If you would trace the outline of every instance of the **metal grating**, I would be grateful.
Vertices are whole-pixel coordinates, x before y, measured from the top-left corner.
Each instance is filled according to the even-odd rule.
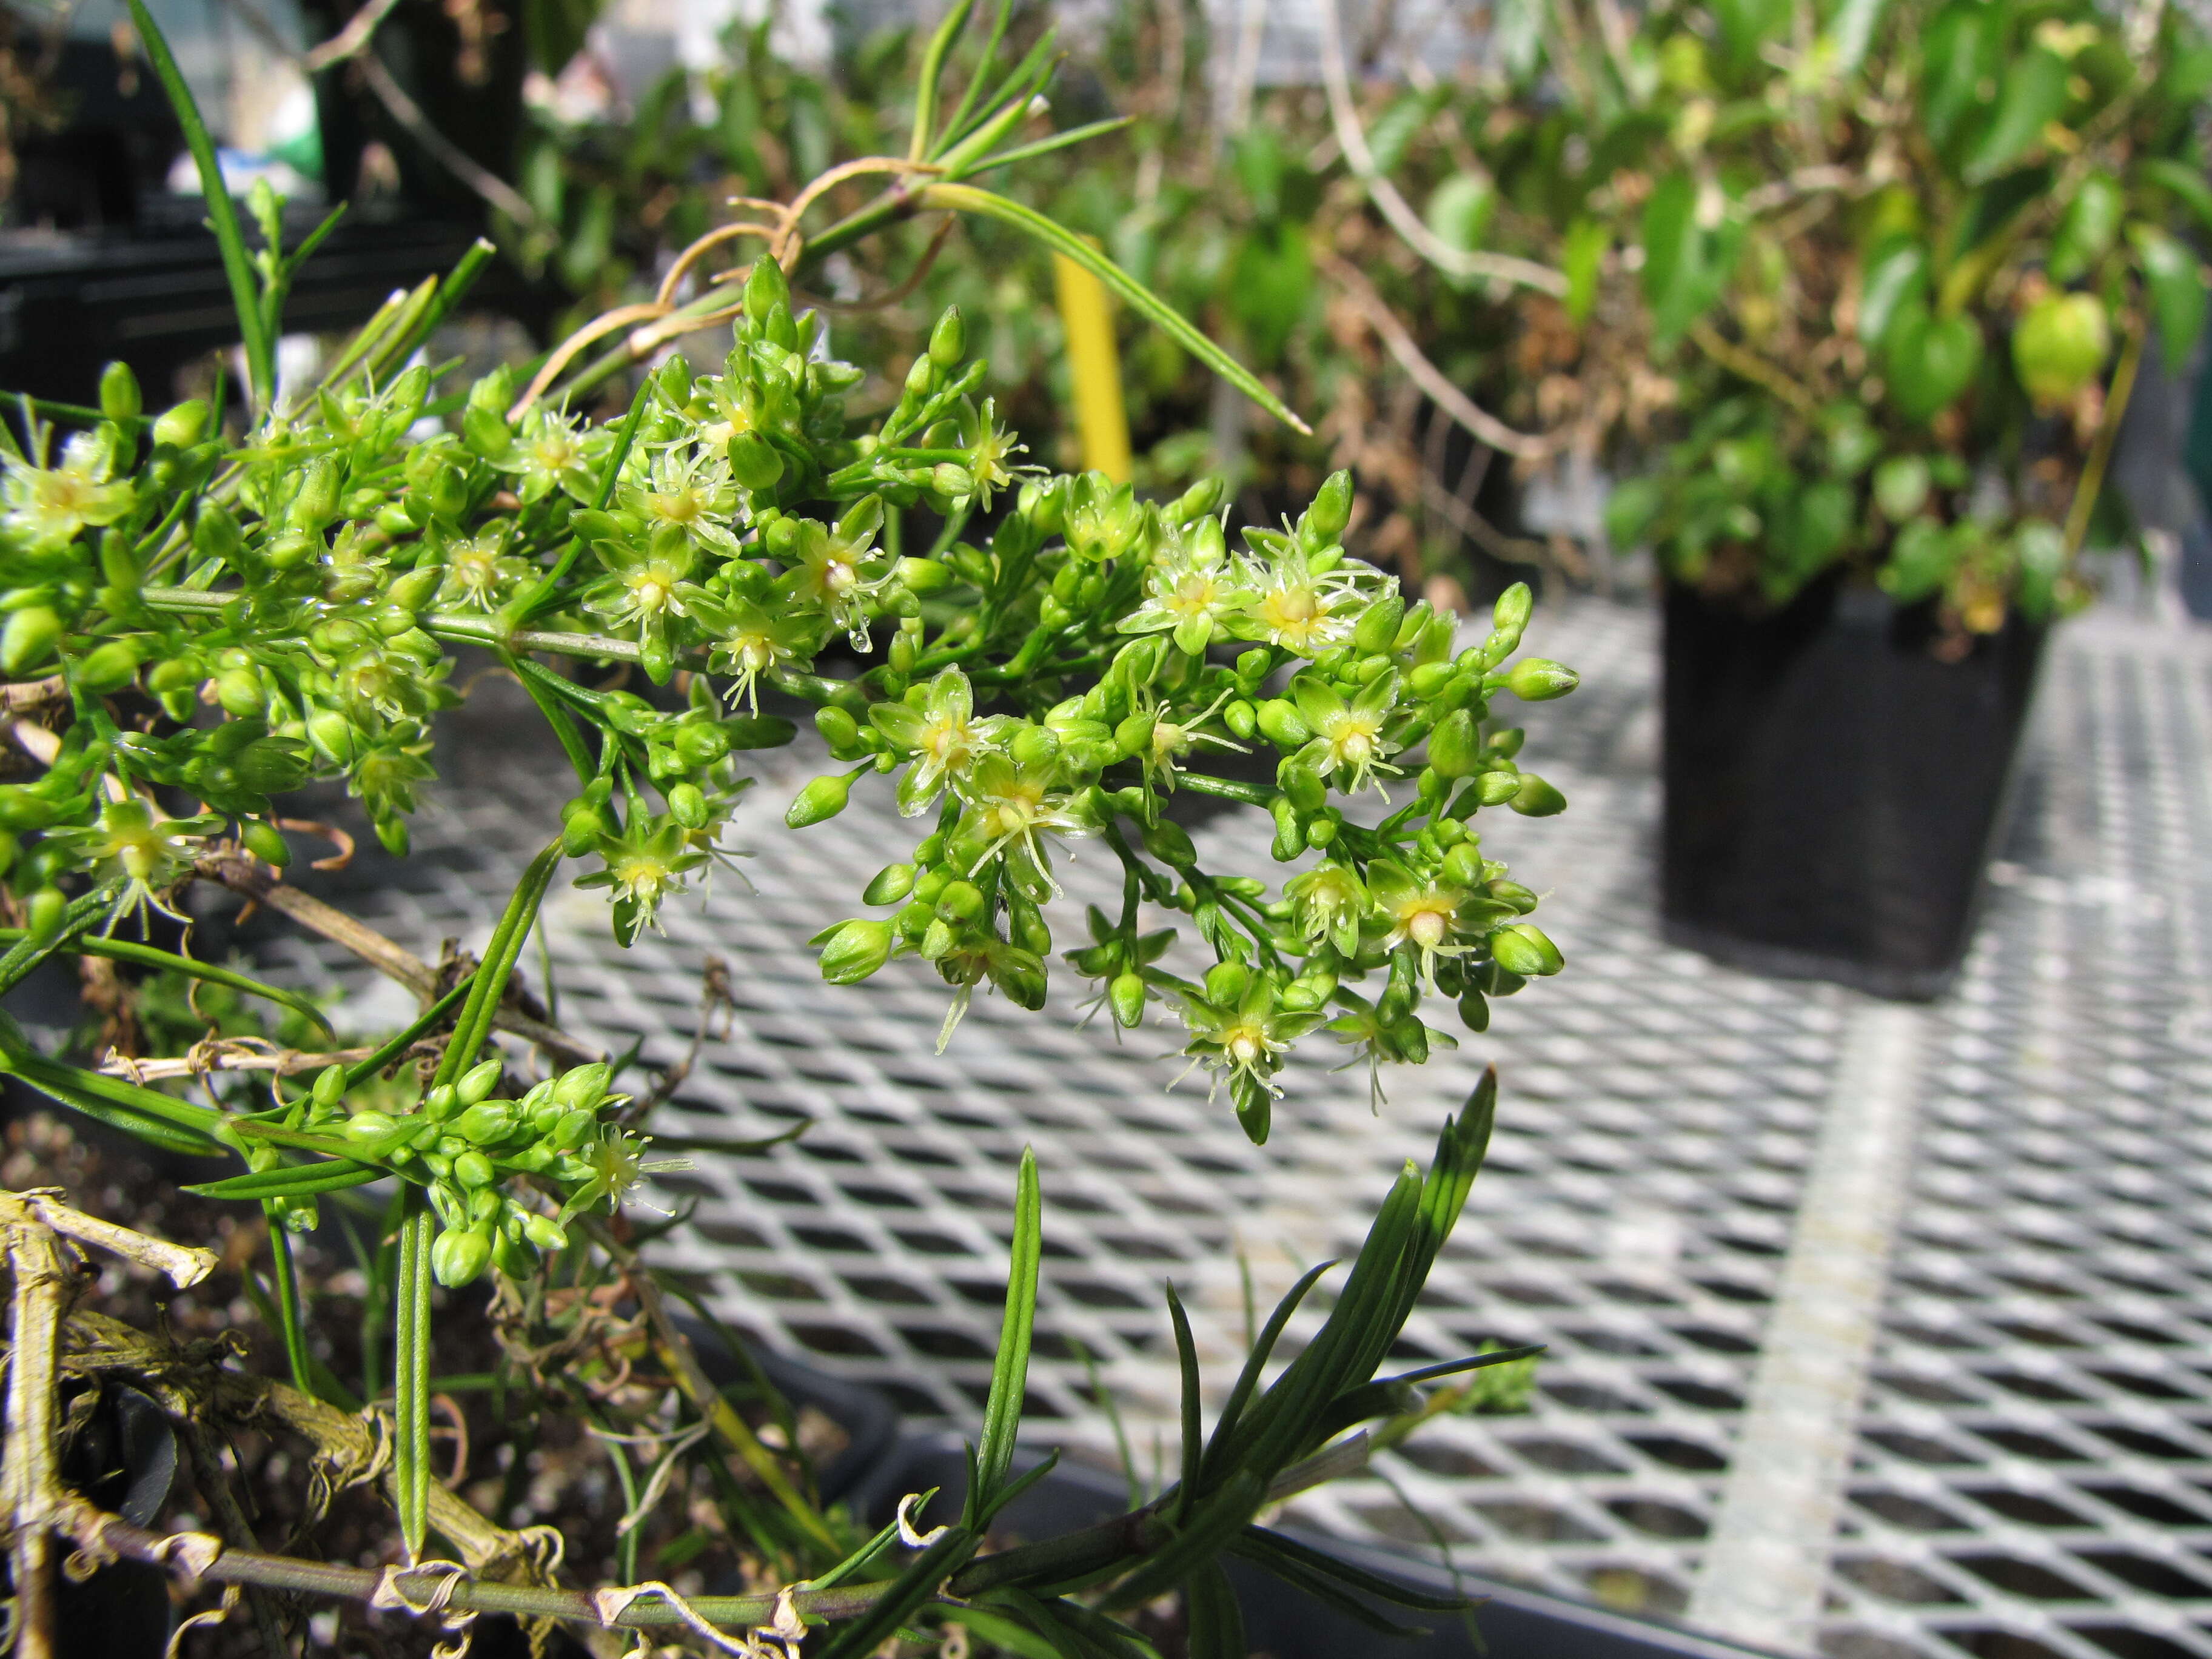
[[[807,1137],[759,1159],[711,1158],[671,1184],[699,1207],[672,1249],[761,1339],[890,1391],[912,1419],[973,1422],[994,1341],[1012,1162],[1033,1141],[1046,1177],[1048,1235],[1033,1431],[1097,1458],[1112,1455],[1078,1350],[1094,1358],[1148,1467],[1172,1432],[1173,1365],[1158,1285],[1171,1274],[1188,1299],[1208,1373],[1224,1386],[1243,1344],[1240,1254],[1265,1304],[1306,1264],[1353,1246],[1389,1177],[1493,1057],[1507,1085],[1498,1137],[1464,1224],[1407,1334],[1409,1359],[1445,1356],[1490,1338],[1553,1345],[1528,1416],[1446,1419],[1366,1478],[1302,1499],[1303,1518],[1343,1534],[1416,1550],[1448,1539],[1462,1564],[1626,1609],[1672,1616],[1689,1606],[1808,1160],[1859,999],[1835,988],[1751,979],[1660,943],[1652,909],[1654,634],[1650,612],[1587,601],[1540,611],[1531,646],[1584,671],[1576,697],[1530,711],[1530,756],[1575,803],[1564,818],[1483,825],[1489,846],[1540,891],[1571,971],[1499,1006],[1494,1032],[1424,1069],[1386,1077],[1387,1105],[1310,1042],[1268,1148],[1253,1150],[1195,1081],[1170,1094],[1172,1033],[1077,1028],[1073,981],[1041,1018],[981,998],[944,1057],[933,1053],[947,993],[915,964],[897,964],[857,993],[823,988],[803,945],[912,834],[878,799],[798,837],[779,818],[808,756],[780,754],[733,831],[760,894],[722,875],[708,905],[672,909],[666,938],[616,951],[596,896],[564,897],[547,929],[567,1023],[670,1060],[689,1037],[707,952],[734,965],[738,1012],[669,1114],[672,1132],[731,1135],[812,1115]],[[2212,1656],[2212,1255],[2202,1188],[2212,1050],[2212,639],[2106,614],[2069,624],[2055,645],[1989,918],[1960,990],[1927,1016],[1918,1152],[1832,1565],[1820,1646],[1839,1659]],[[558,756],[518,745],[491,685],[453,734],[474,804],[431,803],[404,886],[367,864],[343,897],[410,943],[483,933],[533,833],[565,790]],[[1221,817],[1199,834],[1254,865],[1266,869],[1264,823]],[[301,977],[328,981],[343,965],[273,936]],[[1103,854],[1079,854],[1066,878],[1076,902],[1105,877]],[[406,1012],[375,988],[358,1004],[363,1024]]]

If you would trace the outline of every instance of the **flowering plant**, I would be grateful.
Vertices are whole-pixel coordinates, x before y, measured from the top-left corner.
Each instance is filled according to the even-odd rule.
[[[207,878],[286,905],[281,798],[318,780],[342,780],[389,851],[404,856],[416,790],[434,775],[433,718],[458,702],[457,653],[485,652],[526,689],[575,772],[575,789],[471,972],[452,986],[422,983],[422,1016],[371,1054],[329,1058],[304,1091],[229,1110],[47,1056],[0,1022],[0,1063],[31,1088],[175,1152],[234,1152],[246,1170],[196,1190],[266,1208],[294,1386],[318,1393],[286,1240],[355,1189],[381,1184],[393,1250],[397,1510],[410,1559],[434,1523],[427,1462],[430,1286],[529,1283],[595,1250],[635,1263],[601,1219],[658,1164],[612,1067],[511,996],[515,965],[549,889],[573,861],[628,945],[712,866],[750,752],[793,740],[780,707],[808,707],[835,766],[798,791],[785,821],[803,833],[878,776],[917,827],[912,850],[866,880],[860,900],[884,915],[837,922],[816,939],[825,979],[852,984],[902,954],[926,960],[951,988],[945,1036],[979,985],[1036,1009],[1051,974],[1059,848],[1095,838],[1121,867],[1123,902],[1063,957],[1124,1028],[1169,1009],[1255,1141],[1267,1137],[1287,1049],[1322,1025],[1370,1064],[1419,1061],[1448,1036],[1420,1018],[1437,998],[1479,1031],[1496,997],[1563,965],[1475,824],[1485,807],[1553,814],[1565,800],[1516,759],[1522,738],[1491,706],[1571,691],[1571,670],[1515,654],[1530,611],[1525,586],[1500,599],[1486,638],[1457,649],[1456,626],[1346,550],[1351,480],[1334,476],[1296,521],[1229,532],[1215,483],[1156,502],[1098,477],[1048,477],[994,417],[957,310],[940,318],[886,413],[856,432],[843,407],[858,373],[826,355],[818,316],[795,310],[786,269],[806,254],[790,209],[749,270],[653,323],[731,329],[728,351],[708,370],[669,355],[611,423],[574,416],[552,390],[569,347],[526,386],[505,369],[460,387],[410,359],[459,283],[430,285],[374,321],[311,392],[280,404],[259,373],[242,433],[197,401],[148,417],[127,368],[109,370],[98,410],[46,410],[82,427],[55,465],[43,424],[9,451],[0,659],[10,708],[47,714],[30,781],[0,785],[0,857],[15,927],[0,990],[56,952],[106,953],[299,1000],[113,932]],[[790,1642],[810,1619],[842,1623],[830,1653],[866,1653],[904,1625],[978,1600],[1060,1652],[1094,1651],[1096,1608],[1060,1599],[1067,1583],[1104,1581],[1109,1612],[1183,1586],[1231,1652],[1216,1554],[1234,1540],[1289,1571],[1253,1516],[1346,1428],[1415,1408],[1405,1389],[1370,1382],[1466,1195],[1490,1121],[1488,1088],[1444,1133],[1434,1170],[1401,1182],[1322,1335],[1268,1389],[1254,1391],[1267,1349],[1314,1277],[1279,1311],[1208,1445],[1191,1437],[1182,1483],[1092,1552],[970,1560],[1011,1482],[1042,1225],[1035,1168],[1024,1166],[1006,1328],[966,1510],[948,1533],[860,1537],[809,1504],[766,1446],[687,1382],[682,1391],[778,1499],[772,1565],[813,1590],[726,1618]],[[1184,790],[1268,813],[1277,860],[1304,866],[1276,896],[1261,874],[1210,868],[1163,805]],[[950,161],[896,165],[891,212],[971,201]],[[934,151],[927,76],[915,151],[989,161],[959,113]],[[830,1592],[902,1540],[920,1552],[896,1575]],[[486,1044],[497,1026],[550,1056],[541,1076]],[[413,1092],[374,1082],[425,1042],[431,1055]],[[1165,953],[1185,923],[1212,965],[1186,977]],[[1255,779],[1211,771],[1207,757],[1237,750],[1273,757]],[[157,30],[140,14],[156,64],[188,112]],[[665,1318],[654,1330],[679,1380],[693,1376]],[[627,665],[650,691],[590,684]]]

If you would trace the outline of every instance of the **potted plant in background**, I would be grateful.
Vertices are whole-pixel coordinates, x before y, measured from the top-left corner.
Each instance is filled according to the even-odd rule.
[[[1604,9],[1569,11],[1547,44],[1601,185],[1586,199],[1611,281],[1634,289],[1650,350],[1680,381],[1680,441],[1636,463],[1607,508],[1612,540],[1655,551],[1666,589],[1664,902],[1675,935],[1726,959],[1914,998],[1939,992],[1964,952],[2047,625],[2092,597],[2076,555],[2130,538],[2124,504],[2102,485],[2143,352],[2179,366],[2196,343],[2205,310],[2204,274],[2186,239],[2212,221],[2196,127],[2212,54],[2179,10],[1953,0],[1847,1],[1820,14],[1754,3],[1655,9],[1630,29]]]
[[[277,404],[272,348],[291,252],[252,256],[161,33],[134,0],[134,17],[191,140],[238,306],[249,407],[147,410],[119,364],[94,410],[31,404],[6,459],[0,667],[25,764],[0,793],[8,924],[0,990],[56,957],[100,961],[284,1006],[301,1040],[331,1039],[305,999],[188,956],[173,928],[184,885],[219,884],[351,945],[419,990],[421,1016],[368,1052],[149,1054],[99,1071],[41,1050],[0,1018],[0,1065],[17,1083],[199,1167],[193,1193],[265,1218],[248,1282],[282,1357],[282,1377],[64,1305],[63,1238],[125,1252],[187,1284],[214,1259],[95,1224],[46,1195],[0,1199],[15,1297],[6,1482],[21,1624],[50,1647],[57,1536],[93,1564],[122,1556],[246,1589],[265,1647],[286,1651],[293,1592],[465,1620],[479,1612],[693,1634],[734,1652],[820,1638],[823,1654],[856,1659],[908,1631],[1060,1655],[1135,1654],[1146,1607],[1179,1589],[1193,1655],[1244,1651],[1220,1558],[1231,1552],[1364,1617],[1374,1594],[1443,1609],[1255,1525],[1267,1504],[1358,1463],[1355,1425],[1435,1412],[1414,1386],[1522,1355],[1498,1352],[1374,1380],[1465,1200],[1490,1127],[1493,1083],[1443,1128],[1433,1166],[1401,1177],[1319,1331],[1264,1389],[1267,1352],[1326,1269],[1309,1273],[1268,1324],[1209,1436],[1187,1324],[1168,1293],[1185,1379],[1183,1455],[1171,1490],[1088,1532],[985,1555],[994,1516],[1033,1478],[1013,1476],[1044,1220],[1035,1162],[1018,1171],[1004,1333],[958,1516],[920,1534],[907,1504],[878,1532],[820,1501],[788,1416],[740,1413],[708,1381],[621,1201],[656,1169],[647,1115],[673,1082],[634,1086],[521,993],[514,972],[550,886],[575,860],[627,945],[712,863],[750,750],[792,740],[764,697],[808,708],[836,764],[791,801],[785,822],[803,833],[877,777],[915,822],[915,846],[856,887],[878,916],[823,920],[822,973],[847,985],[914,954],[945,981],[952,1024],[979,988],[1038,1007],[1055,945],[1054,847],[1094,836],[1124,872],[1123,901],[1065,956],[1125,1029],[1167,1010],[1253,1140],[1269,1134],[1285,1053],[1322,1030],[1374,1063],[1422,1061],[1438,1000],[1478,1030],[1494,997],[1563,965],[1477,827],[1482,809],[1558,810],[1493,701],[1563,696],[1574,674],[1516,653],[1529,595],[1509,591],[1478,643],[1343,550],[1352,484],[1338,473],[1295,520],[1228,536],[1213,481],[1165,502],[1031,467],[987,399],[957,311],[939,319],[890,406],[856,433],[842,404],[859,372],[811,356],[819,321],[792,307],[792,271],[918,211],[990,216],[1080,261],[1273,414],[1295,418],[1220,349],[1064,228],[968,182],[996,164],[1050,66],[994,63],[1005,6],[957,103],[938,93],[970,8],[957,4],[926,54],[908,148],[702,236],[680,264],[699,274],[746,240],[757,257],[578,331],[528,380],[504,369],[464,387],[411,358],[483,262],[393,300],[305,393]],[[401,857],[460,652],[503,668],[532,698],[577,785],[477,960],[439,973],[283,881],[293,855],[280,803],[313,780],[343,781],[386,848]],[[61,1483],[62,1389],[142,1392],[184,1426],[213,1534],[107,1513]],[[307,1440],[321,1480],[295,1498],[265,1459],[252,1497],[311,1532],[347,1485],[380,1482],[392,1498],[340,1562],[261,1552],[209,1425],[249,1422]],[[517,1454],[489,1515],[432,1477],[433,1354],[495,1332],[494,1432]],[[523,1449],[594,1427],[621,1495],[568,1589]],[[1286,882],[1211,868],[1161,805],[1175,788],[1268,814]],[[325,1221],[356,1236],[363,1281],[356,1394],[300,1261]],[[605,425],[569,415],[560,398],[708,330],[735,337],[716,373],[667,356]],[[1271,782],[1210,773],[1206,740],[1272,752]],[[742,1571],[747,1595],[687,1595],[662,1580],[706,1564]],[[489,1277],[487,1318],[431,1323],[434,1285],[457,1294]],[[1388,816],[1345,810],[1389,781]]]

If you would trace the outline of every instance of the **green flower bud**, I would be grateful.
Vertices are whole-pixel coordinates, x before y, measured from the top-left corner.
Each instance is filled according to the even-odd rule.
[[[957,306],[948,306],[933,328],[927,348],[928,359],[940,370],[950,370],[957,367],[965,354],[964,325]]]
[[[812,779],[793,801],[784,817],[787,827],[796,830],[806,828],[836,816],[845,809],[849,798],[852,779],[842,774],[826,774]]]
[[[1478,844],[1472,841],[1462,841],[1450,848],[1445,854],[1442,867],[1443,878],[1447,884],[1461,887],[1473,887],[1480,882],[1483,860]]]
[[[208,404],[202,399],[191,398],[175,404],[156,419],[153,430],[154,442],[179,449],[189,448],[198,442],[206,428],[210,412]]]
[[[1326,803],[1328,792],[1325,781],[1317,770],[1298,761],[1293,757],[1284,761],[1278,769],[1278,783],[1299,811],[1309,813],[1318,811]]]
[[[440,1084],[430,1088],[422,1098],[422,1112],[428,1121],[441,1123],[453,1115],[459,1109],[458,1092],[451,1084]]]
[[[1275,827],[1270,853],[1277,861],[1288,862],[1297,859],[1306,848],[1306,827],[1295,806],[1286,799],[1278,796],[1268,806]]]
[[[915,886],[916,870],[913,864],[894,863],[881,869],[870,882],[862,895],[863,902],[873,907],[899,903],[907,897]]]
[[[675,784],[668,790],[666,798],[671,816],[678,825],[687,830],[696,830],[705,827],[710,817],[710,807],[704,793],[695,785],[687,781]]]
[[[749,491],[768,491],[781,480],[786,469],[784,457],[775,446],[757,432],[747,431],[733,434],[726,448],[736,483]]]
[[[335,1109],[343,1102],[346,1085],[346,1068],[339,1064],[325,1067],[318,1075],[311,1090],[311,1097],[315,1106],[325,1109]]]
[[[825,981],[845,986],[860,982],[881,969],[890,958],[896,940],[890,923],[872,919],[855,919],[832,929],[821,948],[820,969]]]
[[[500,1274],[511,1280],[523,1279],[537,1273],[539,1264],[536,1251],[521,1237],[510,1235],[502,1231],[495,1237],[492,1249],[492,1264]]]
[[[27,785],[0,785],[0,828],[10,831],[34,831],[49,827],[59,816],[59,808],[52,801]]]
[[[917,594],[928,594],[940,591],[951,584],[954,574],[950,567],[937,560],[907,556],[899,560],[894,568],[895,578],[909,591]]]
[[[1192,485],[1165,510],[1164,516],[1168,521],[1177,526],[1186,526],[1212,515],[1218,508],[1224,494],[1225,482],[1218,474],[1202,478]]]
[[[68,901],[58,887],[46,884],[33,892],[26,902],[27,931],[33,945],[46,945],[58,936],[66,920]]]
[[[1555,974],[1564,967],[1564,957],[1556,946],[1540,929],[1529,923],[1516,923],[1494,931],[1488,936],[1492,958],[1500,968],[1525,978]]]
[[[90,651],[76,664],[73,677],[76,684],[94,696],[104,696],[119,690],[130,684],[137,673],[140,661],[137,643],[125,640],[111,640]]]
[[[1311,739],[1313,732],[1297,708],[1289,699],[1278,697],[1261,702],[1255,712],[1256,730],[1282,751],[1288,753],[1301,748]]]
[[[489,1188],[496,1180],[496,1175],[489,1160],[482,1152],[471,1149],[457,1155],[453,1161],[453,1176],[463,1187],[473,1189]]]
[[[779,263],[774,258],[765,257],[757,259],[745,283],[743,298],[745,314],[756,325],[763,324],[776,305],[788,307],[791,290]]]
[[[400,1133],[401,1126],[387,1115],[371,1109],[354,1114],[347,1121],[343,1133],[350,1144],[374,1156],[379,1155]]]
[[[487,1234],[472,1230],[459,1231],[449,1230],[441,1233],[432,1247],[431,1263],[433,1273],[439,1283],[449,1288],[459,1288],[474,1281],[489,1263],[493,1243]]]
[[[106,418],[118,423],[135,422],[143,413],[143,400],[137,380],[128,365],[119,361],[108,363],[100,376],[99,389],[100,407]]]
[[[1313,817],[1306,827],[1306,846],[1312,850],[1323,850],[1334,842],[1341,826],[1341,818],[1333,812],[1324,812]]]
[[[311,532],[320,530],[336,516],[341,483],[339,466],[333,458],[323,455],[307,463],[299,489],[287,514],[290,526]]]
[[[1395,592],[1389,592],[1370,603],[1355,626],[1352,637],[1353,648],[1364,654],[1386,653],[1394,648],[1397,631],[1405,615],[1404,599]]]
[[[1474,781],[1478,802],[1484,806],[1494,805],[1513,801],[1523,786],[1523,778],[1516,772],[1500,769],[1481,773]]]
[[[1043,768],[1050,765],[1059,757],[1061,747],[1059,737],[1048,727],[1025,724],[1017,731],[1010,744],[1010,755],[1018,765],[1026,768]]]
[[[1533,773],[1522,773],[1519,776],[1519,785],[1509,803],[1514,811],[1528,817],[1548,817],[1564,811],[1567,805],[1566,798],[1557,788]]]
[[[33,605],[12,612],[0,633],[0,672],[18,675],[45,662],[62,637],[65,628],[60,616],[52,606]]]
[[[252,667],[226,670],[216,678],[215,687],[218,703],[228,713],[238,719],[252,718],[262,714],[267,702],[260,674]]]
[[[1580,684],[1577,672],[1556,662],[1539,658],[1530,658],[1516,662],[1507,675],[1507,685],[1522,701],[1534,702],[1551,700],[1568,695]]]
[[[1518,637],[1525,629],[1533,611],[1533,593],[1526,582],[1515,582],[1501,595],[1493,607],[1493,627],[1498,632]]]
[[[592,1111],[581,1109],[574,1109],[563,1113],[546,1138],[558,1152],[572,1152],[584,1144],[596,1128],[596,1120]]]
[[[1025,950],[1009,949],[992,951],[986,968],[992,984],[1018,1006],[1032,1012],[1043,1007],[1048,991],[1048,975],[1040,959]]]
[[[550,1254],[567,1249],[568,1240],[565,1230],[552,1218],[536,1212],[525,1212],[521,1224],[524,1237],[538,1249]]]
[[[274,826],[262,820],[246,820],[241,826],[241,841],[252,855],[275,868],[283,869],[289,865],[291,855],[290,848],[283,834]]]
[[[1188,869],[1196,863],[1195,848],[1187,831],[1181,826],[1164,818],[1146,831],[1143,839],[1146,850],[1171,867],[1180,870]]]
[[[1234,737],[1241,740],[1248,740],[1255,735],[1257,728],[1255,708],[1251,702],[1239,697],[1224,705],[1221,713],[1223,722]]]
[[[1241,962],[1230,959],[1216,963],[1207,972],[1205,980],[1207,1000],[1218,1007],[1232,1009],[1241,1001],[1249,983],[1249,971]]]
[[[607,1094],[613,1071],[607,1062],[595,1062],[570,1069],[552,1084],[550,1099],[564,1109],[595,1109]]]
[[[969,921],[981,913],[986,904],[985,896],[976,884],[963,879],[955,879],[944,888],[936,902],[937,911],[950,921]]]
[[[1108,988],[1108,998],[1113,1018],[1121,1029],[1134,1029],[1141,1023],[1147,998],[1147,987],[1141,976],[1133,972],[1126,972],[1114,977]]]
[[[1440,778],[1456,779],[1474,775],[1482,764],[1482,744],[1470,712],[1462,708],[1447,715],[1432,730],[1428,744],[1428,764]]]
[[[488,1097],[500,1082],[503,1071],[503,1060],[495,1056],[477,1063],[461,1077],[456,1089],[457,1098],[462,1107],[472,1107]]]
[[[1340,469],[1326,478],[1300,526],[1300,541],[1309,552],[1338,543],[1348,526],[1353,497],[1353,485],[1351,472]]]
[[[1539,898],[1532,890],[1518,883],[1502,878],[1487,883],[1486,890],[1491,896],[1512,906],[1518,913],[1526,915],[1538,908]]]

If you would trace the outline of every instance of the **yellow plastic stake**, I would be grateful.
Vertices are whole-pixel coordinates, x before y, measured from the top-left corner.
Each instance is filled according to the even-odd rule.
[[[1132,451],[1108,291],[1097,277],[1063,255],[1054,254],[1058,303],[1065,332],[1076,405],[1082,460],[1085,469],[1102,472],[1116,483],[1127,482],[1133,475]]]

